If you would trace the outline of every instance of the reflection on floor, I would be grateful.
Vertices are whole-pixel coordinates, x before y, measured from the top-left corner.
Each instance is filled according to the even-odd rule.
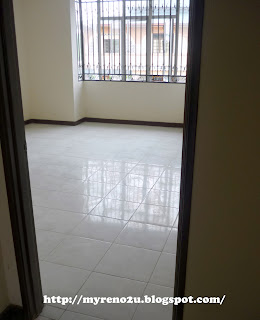
[[[182,129],[120,125],[85,123],[75,127],[30,124],[26,126],[31,185],[43,289],[43,293],[49,296],[57,296],[72,297],[76,295],[104,297],[141,296],[145,295],[168,296],[173,294],[179,198],[182,137]],[[84,320],[125,320],[129,319],[140,320],[170,320],[172,307],[158,304],[100,304],[96,306],[81,303],[77,305],[46,305],[39,319]]]

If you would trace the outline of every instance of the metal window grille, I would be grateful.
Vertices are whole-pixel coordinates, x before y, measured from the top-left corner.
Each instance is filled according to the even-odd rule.
[[[189,4],[189,0],[75,0],[77,32],[78,58],[78,68],[79,80],[102,80],[125,81],[154,82],[179,82],[184,83],[186,79],[186,72],[188,37]]]

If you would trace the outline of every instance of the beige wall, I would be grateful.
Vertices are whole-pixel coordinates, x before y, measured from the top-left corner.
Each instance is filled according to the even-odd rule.
[[[22,89],[26,86],[22,84],[27,81],[26,85],[29,89],[30,97],[29,106],[31,118],[59,120],[74,120],[74,108],[72,59],[71,40],[70,17],[70,0],[43,0],[15,0],[14,5],[15,11],[16,29],[18,48],[18,57],[26,56],[27,60],[26,68],[28,75],[27,79],[21,77]],[[20,29],[20,17],[23,18],[23,24],[24,30]],[[24,69],[23,60],[20,58],[20,69]]]
[[[1,246],[1,242],[0,245],[0,313],[8,306],[9,302],[7,291],[5,276],[4,265]]]
[[[15,20],[15,24],[17,44],[18,53],[19,67],[21,87],[22,93],[23,107],[24,119],[26,120],[30,119],[31,115],[30,110],[30,92],[28,63],[27,58],[28,60],[28,51],[25,34],[26,34],[26,28],[25,30],[26,22],[25,9],[23,1],[19,0],[13,0],[14,8]]]
[[[1,215],[0,226],[0,313],[4,310],[7,305],[11,304],[18,305],[22,306],[21,300],[19,283],[17,271],[16,261],[13,242],[10,219],[9,211],[8,202],[6,191],[5,179],[2,159],[1,144],[0,146],[0,211]]]
[[[185,85],[181,84],[140,83],[109,82],[93,81],[84,82],[84,100],[87,107],[87,116],[91,117],[117,119],[168,122],[183,123]]]
[[[185,86],[180,84],[149,84],[97,82],[78,82],[77,75],[77,57],[74,0],[14,0],[17,41],[25,119],[32,118],[36,119],[65,120],[74,121],[84,117],[113,118],[117,119],[174,122],[183,123],[184,95]]]
[[[184,309],[184,320],[239,320],[259,318],[259,301],[259,293],[256,284],[259,278],[259,255],[257,247],[259,243],[259,196],[259,156],[256,151],[259,145],[259,90],[258,86],[259,82],[259,34],[257,0],[246,1],[242,0],[205,0],[205,16],[203,37],[200,92],[196,145],[193,192],[187,272],[186,295],[201,296],[227,295],[223,306],[203,305],[186,305]]]

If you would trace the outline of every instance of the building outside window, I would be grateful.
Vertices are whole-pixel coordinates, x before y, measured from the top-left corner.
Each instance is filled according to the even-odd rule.
[[[188,34],[189,0],[76,0],[77,37],[78,45],[78,60],[79,80],[100,80],[154,82],[185,82],[186,74]]]

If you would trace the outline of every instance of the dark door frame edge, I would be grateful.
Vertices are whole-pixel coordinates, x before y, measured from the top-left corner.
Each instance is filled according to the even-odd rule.
[[[21,92],[18,63],[13,6],[13,1],[0,0],[0,136],[4,167],[8,200],[14,244],[24,314],[24,318],[31,320],[37,317],[41,311],[43,306],[42,299],[42,292],[34,223],[28,165],[23,116]]]
[[[190,0],[188,53],[187,70],[184,116],[183,147],[182,156],[181,182],[179,214],[178,236],[177,245],[176,267],[175,278],[174,297],[183,297],[185,293],[186,272],[188,251],[189,231],[191,206],[192,194],[193,176],[195,152],[196,132],[198,108],[200,74],[202,38],[204,10],[204,0]],[[173,320],[183,320],[184,305],[180,304],[173,307]]]

